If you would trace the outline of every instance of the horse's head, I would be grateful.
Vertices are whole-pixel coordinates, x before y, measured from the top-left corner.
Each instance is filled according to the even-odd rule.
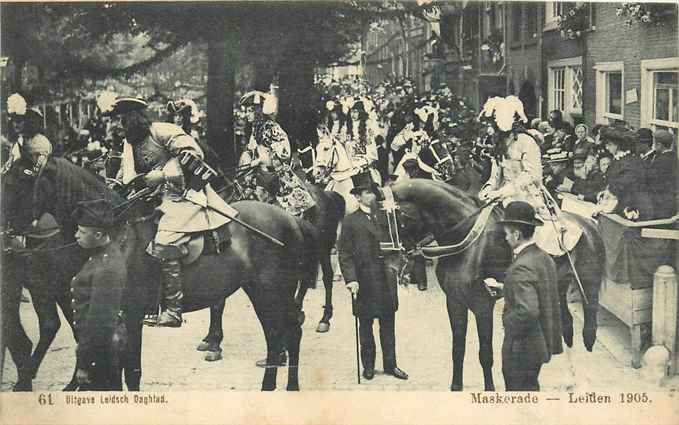
[[[51,188],[44,177],[51,172],[52,158],[46,163],[41,173],[37,172],[30,161],[20,159],[14,163],[2,177],[2,192],[3,222],[15,230],[22,232],[30,230],[33,222],[45,213],[53,213],[54,200],[52,195],[56,192]]]
[[[455,167],[453,159],[447,145],[438,140],[434,140],[420,151],[419,157],[421,161],[435,170],[440,179],[447,182],[453,178],[455,170]]]
[[[319,137],[319,141],[315,151],[315,161],[313,170],[313,174],[317,181],[322,180],[325,178],[336,168],[339,161],[338,143],[334,138],[327,136],[329,137]]]

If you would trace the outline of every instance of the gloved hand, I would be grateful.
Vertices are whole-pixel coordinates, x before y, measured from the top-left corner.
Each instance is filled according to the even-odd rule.
[[[353,294],[357,294],[359,290],[359,283],[356,281],[351,281],[346,284],[347,289]]]
[[[153,187],[157,186],[165,182],[166,180],[163,170],[152,170],[143,178],[148,186]]]

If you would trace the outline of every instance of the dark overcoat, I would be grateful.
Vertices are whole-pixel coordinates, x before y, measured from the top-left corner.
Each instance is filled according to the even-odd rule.
[[[106,246],[91,250],[91,256],[82,269],[71,281],[72,305],[74,313],[74,324],[78,340],[77,351],[77,369],[91,370],[98,366],[98,362],[110,362],[114,355],[112,343],[114,330],[119,324],[122,300],[127,278],[125,261],[116,243],[111,243]]]
[[[657,154],[653,159],[647,168],[648,184],[649,191],[653,201],[655,218],[665,218],[672,217],[676,212],[676,203],[677,161],[674,152],[670,151]]]
[[[614,212],[624,217],[624,209],[626,208],[638,210],[640,215],[639,220],[646,220],[654,218],[653,203],[648,192],[646,169],[643,164],[640,158],[629,154],[626,156],[612,162],[607,171],[607,179],[609,191],[618,198],[618,204]]]
[[[346,282],[357,281],[360,287],[357,297],[357,315],[363,317],[379,317],[386,313],[395,312],[398,308],[397,285],[395,281],[389,282],[385,275],[383,258],[381,258],[380,249],[381,232],[374,216],[370,220],[366,213],[360,209],[345,217],[342,223],[342,229],[338,244],[339,262],[340,268]]]
[[[522,250],[506,272],[504,289],[505,303],[503,313],[503,322],[505,334],[502,350],[503,369],[514,370],[534,369],[540,365],[549,362],[552,355],[563,352],[557,276],[556,266],[552,258],[535,245],[531,244]]]

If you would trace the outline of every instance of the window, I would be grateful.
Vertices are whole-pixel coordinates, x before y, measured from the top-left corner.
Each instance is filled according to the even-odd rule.
[[[537,17],[538,15],[537,4],[533,3],[529,3],[526,7],[526,15],[525,19],[526,23],[526,34],[525,38],[528,40],[531,40],[537,37]]]
[[[659,127],[671,129],[677,135],[679,128],[679,57],[651,60],[641,60],[641,126],[657,128]]]
[[[552,94],[553,100],[552,105],[550,105],[550,110],[557,109],[564,112],[565,106],[564,102],[565,92],[565,68],[552,68],[552,78],[553,82],[551,96]]]
[[[624,110],[624,71],[622,62],[609,62],[605,63],[598,63],[593,67],[596,71],[596,117],[597,123],[607,124],[612,120],[623,120]]]
[[[622,115],[622,72],[609,72],[605,74],[606,82],[606,105],[605,112],[614,115]]]
[[[582,57],[575,57],[548,62],[549,71],[548,78],[549,89],[548,98],[548,105],[550,110],[556,109],[561,110],[566,118],[573,120],[573,115],[582,115],[582,92],[583,82]]]
[[[552,30],[557,28],[557,23],[556,18],[561,15],[563,6],[561,2],[555,1],[557,2],[545,2],[545,15],[544,19],[545,21],[544,31]]]

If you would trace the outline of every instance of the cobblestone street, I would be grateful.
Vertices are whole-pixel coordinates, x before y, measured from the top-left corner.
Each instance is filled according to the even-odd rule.
[[[323,334],[315,333],[315,327],[322,313],[323,294],[321,281],[317,290],[310,290],[305,303],[306,319],[301,350],[300,386],[302,390],[431,391],[447,391],[452,380],[451,335],[443,294],[437,284],[431,265],[428,269],[430,283],[428,291],[421,292],[414,286],[399,289],[400,306],[396,323],[398,365],[411,376],[406,382],[381,374],[381,360],[378,337],[377,375],[372,381],[357,384],[354,326],[349,295],[341,281],[335,283],[334,294],[335,314],[330,332]],[[236,390],[259,390],[264,370],[254,366],[255,361],[265,356],[264,337],[249,300],[241,290],[228,299],[224,319],[223,361],[207,362],[195,348],[207,331],[210,313],[206,310],[185,315],[186,324],[180,329],[145,329],[144,336],[142,389],[146,391]],[[637,391],[661,390],[657,385],[644,381],[639,371],[619,361],[599,342],[591,354],[586,351],[579,336],[581,324],[578,320],[576,324],[576,346],[569,352],[556,357],[544,367],[541,376],[542,389],[548,391],[633,389]],[[70,379],[75,360],[75,345],[69,328],[62,326],[34,383],[34,390],[59,391]],[[482,370],[478,362],[478,345],[474,321],[470,317],[465,365],[465,391],[483,390]],[[494,374],[497,390],[503,390],[500,353],[502,338],[501,301],[496,305],[494,344],[495,361]],[[37,320],[30,304],[22,303],[22,318],[30,337],[37,341]],[[5,362],[3,391],[9,390],[17,375],[9,354]],[[280,368],[278,376],[278,388],[284,390],[287,377],[287,368]],[[575,365],[572,373],[570,364]]]

